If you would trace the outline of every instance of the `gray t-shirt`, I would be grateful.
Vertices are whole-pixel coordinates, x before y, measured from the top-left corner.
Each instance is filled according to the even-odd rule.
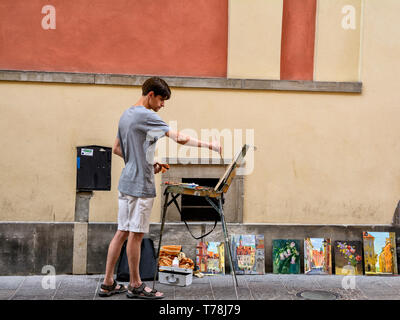
[[[156,196],[154,180],[154,170],[153,163],[156,141],[163,136],[170,130],[169,126],[153,111],[148,109],[143,106],[134,106],[124,111],[120,119],[118,129],[118,138],[120,142],[122,152],[125,163],[125,167],[122,171],[119,182],[118,190],[123,193],[133,196],[147,198]]]

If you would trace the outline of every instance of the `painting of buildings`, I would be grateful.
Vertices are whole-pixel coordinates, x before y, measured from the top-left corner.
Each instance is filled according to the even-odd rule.
[[[256,273],[259,274],[264,274],[265,272],[265,256],[264,239],[264,235],[255,235],[256,245]]]
[[[335,271],[335,275],[363,275],[362,254],[362,245],[361,241],[335,241],[334,244]]]
[[[232,258],[234,267],[237,274],[265,274],[265,265],[264,242],[264,235],[231,235],[231,246]]]
[[[272,256],[273,264],[273,273],[280,274],[300,274],[300,240],[280,239],[274,239],[273,242]]]
[[[332,274],[331,242],[330,239],[316,238],[306,238],[304,241],[304,274]]]
[[[365,275],[399,274],[398,273],[396,251],[395,232],[363,232],[364,260]]]
[[[217,274],[225,274],[224,244],[224,242],[200,242],[196,248],[196,269],[205,274],[210,274],[208,275]]]

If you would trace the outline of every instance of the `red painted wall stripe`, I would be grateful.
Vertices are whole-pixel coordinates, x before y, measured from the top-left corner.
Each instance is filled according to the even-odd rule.
[[[76,0],[72,1],[58,0],[0,0],[0,69],[103,73],[185,76],[214,77],[226,77],[227,62],[228,0],[112,0]],[[53,5],[56,11],[56,29],[45,30],[42,26],[42,19],[47,15],[42,13],[42,8],[47,5]]]
[[[281,80],[313,80],[314,62],[315,29],[316,19],[316,0],[283,0],[282,36],[281,49]]]

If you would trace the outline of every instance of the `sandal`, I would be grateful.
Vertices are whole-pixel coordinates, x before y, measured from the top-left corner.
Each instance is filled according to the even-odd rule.
[[[155,289],[149,292],[145,291],[146,285],[143,281],[142,284],[138,287],[136,288],[129,285],[128,288],[127,297],[130,298],[150,299],[160,299],[164,298],[164,295],[158,296],[155,294],[159,291],[155,290]]]
[[[116,287],[118,286],[118,284],[114,278],[114,281],[112,285],[108,285],[102,284],[100,289],[107,290],[106,292],[104,291],[99,291],[99,296],[102,297],[108,297],[114,294],[122,293],[127,291],[126,287],[123,285],[119,285],[120,286],[117,290]]]

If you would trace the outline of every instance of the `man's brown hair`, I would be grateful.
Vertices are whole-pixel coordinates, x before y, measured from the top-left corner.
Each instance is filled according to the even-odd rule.
[[[167,100],[169,99],[171,95],[171,91],[167,83],[162,79],[158,77],[151,77],[144,82],[142,86],[142,95],[145,96],[150,92],[153,91],[156,97],[157,96],[159,95],[163,97],[163,99]]]

